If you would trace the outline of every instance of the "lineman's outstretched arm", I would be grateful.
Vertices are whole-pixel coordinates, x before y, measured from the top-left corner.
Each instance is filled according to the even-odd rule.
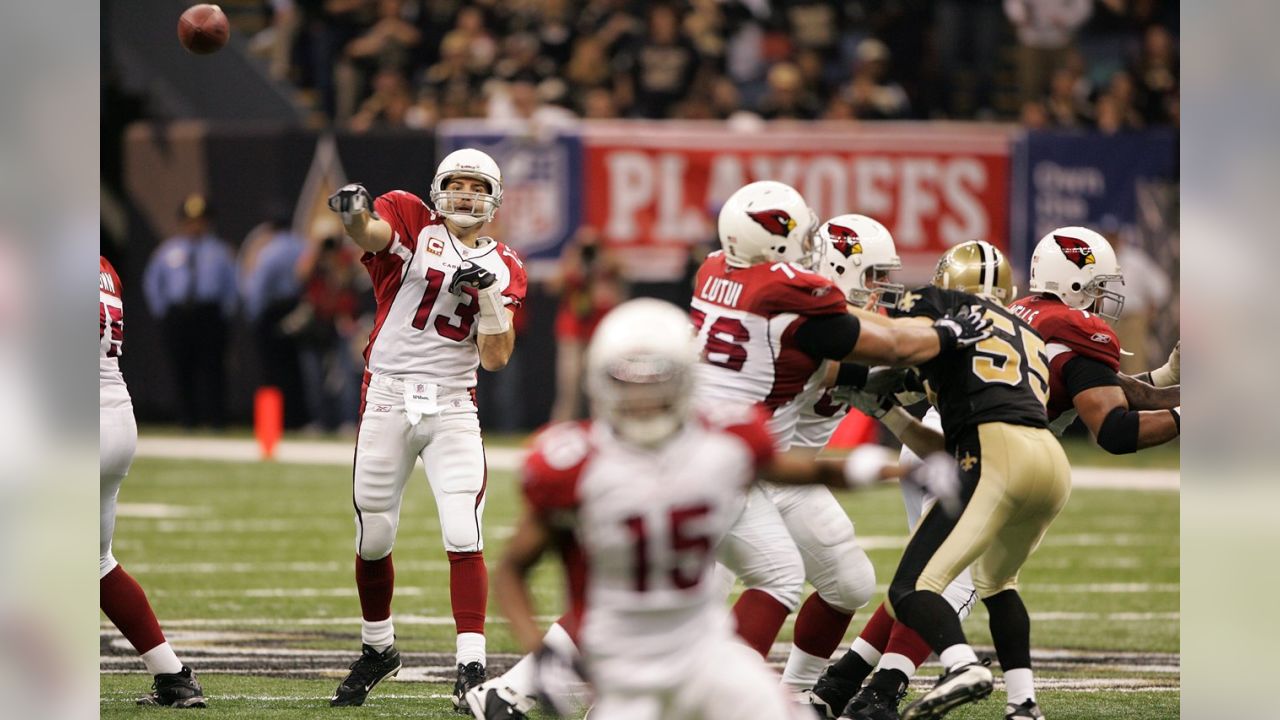
[[[1117,379],[1131,409],[1138,410],[1154,410],[1169,409],[1180,405],[1180,385],[1175,385],[1160,387],[1140,380],[1138,376],[1129,376],[1118,374]]]
[[[797,345],[812,357],[872,365],[909,366],[921,364],[952,348],[972,345],[990,335],[990,321],[970,308],[931,322],[911,318],[890,320],[888,324],[873,314],[853,308],[850,313],[809,318],[796,330]]]
[[[1143,411],[1131,410],[1121,387],[1112,385],[1090,388],[1074,395],[1073,404],[1079,416],[1101,448],[1113,454],[1125,454],[1167,442],[1180,435],[1180,408]]]
[[[1148,383],[1158,388],[1163,388],[1180,384],[1180,339],[1175,345],[1166,363],[1159,368],[1134,375],[1137,380]]]

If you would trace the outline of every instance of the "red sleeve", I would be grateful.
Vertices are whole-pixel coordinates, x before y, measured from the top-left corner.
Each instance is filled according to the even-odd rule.
[[[711,422],[717,421],[723,431],[737,437],[745,443],[750,451],[757,470],[771,464],[776,454],[774,439],[767,426],[769,415],[764,407],[756,404],[743,412],[711,418]]]
[[[502,260],[509,272],[509,282],[502,292],[503,296],[507,299],[507,303],[514,308],[522,307],[527,291],[527,276],[524,264],[515,251],[505,244],[499,244],[499,252]]]
[[[1068,312],[1058,314],[1045,318],[1038,329],[1047,344],[1061,344],[1074,353],[1100,362],[1118,372],[1120,364],[1120,348],[1116,334],[1103,319],[1093,314],[1086,314],[1080,311],[1068,310]],[[1060,352],[1054,356],[1055,361],[1064,354]]]
[[[794,313],[804,316],[838,314],[847,312],[845,298],[833,282],[817,274],[800,270],[793,270],[795,277],[788,277],[782,270],[775,273],[783,280],[769,283],[767,291],[759,298],[760,314]]]
[[[121,283],[118,275],[108,260],[104,257],[100,256],[100,266],[99,287],[100,291],[117,298],[121,298]]]
[[[378,197],[374,201],[374,210],[379,217],[390,224],[394,232],[399,235],[401,244],[414,251],[418,235],[422,228],[439,222],[432,211],[417,195],[401,190],[394,190]],[[366,253],[366,257],[370,255],[383,255],[391,248],[391,244],[376,254]]]
[[[555,512],[576,509],[579,501],[578,486],[582,472],[591,454],[591,447],[585,423],[560,423],[540,432],[534,441],[533,448],[524,465],[522,475],[522,490],[527,502],[539,515],[548,515]]]

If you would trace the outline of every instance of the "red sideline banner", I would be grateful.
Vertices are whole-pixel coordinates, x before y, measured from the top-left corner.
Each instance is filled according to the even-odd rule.
[[[584,223],[600,228],[607,243],[628,257],[626,264],[637,279],[655,280],[679,278],[688,245],[715,239],[715,216],[724,200],[736,189],[755,180],[773,179],[795,186],[823,219],[854,211],[875,217],[892,230],[910,280],[925,280],[939,254],[956,243],[981,237],[1007,249],[1011,129],[999,126],[958,123],[815,123],[804,125],[778,124],[743,133],[718,122],[611,121],[586,123],[583,132],[585,172]]]

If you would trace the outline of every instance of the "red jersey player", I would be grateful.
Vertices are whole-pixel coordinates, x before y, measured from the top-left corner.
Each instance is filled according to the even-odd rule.
[[[138,704],[177,707],[206,707],[206,701],[201,686],[190,669],[182,664],[166,640],[143,589],[114,558],[111,547],[119,489],[130,468],[137,446],[137,429],[130,396],[119,366],[124,337],[124,314],[119,277],[109,262],[100,256],[99,290],[100,347],[100,607],[140,655],[149,672],[154,675],[154,690],[139,700]]]
[[[330,208],[341,215],[347,233],[365,252],[361,260],[372,277],[378,310],[365,354],[366,366],[353,472],[356,519],[356,580],[362,611],[362,654],[331,699],[331,706],[361,705],[375,684],[401,669],[391,616],[394,574],[391,556],[404,488],[418,458],[422,459],[435,498],[450,568],[450,595],[457,633],[457,674],[453,702],[461,708],[466,691],[484,681],[486,659],[484,629],[488,579],[483,557],[482,520],[487,474],[474,394],[477,366],[496,372],[505,366],[514,347],[513,310],[522,304],[526,289],[525,267],[512,249],[479,233],[502,203],[501,170],[486,153],[464,148],[447,155],[439,166],[429,191],[435,210],[410,193],[396,190],[374,199],[363,186],[347,185],[330,198]]]
[[[536,625],[526,576],[541,554],[553,547],[561,550],[571,591],[571,609],[567,617],[597,697],[592,716],[638,720],[703,717],[800,717],[760,657],[732,637],[731,621],[712,578],[714,550],[741,510],[742,495],[761,476],[783,484],[821,483],[834,487],[854,486],[889,474],[884,448],[869,448],[841,464],[778,456],[761,412],[729,402],[706,414],[692,411],[697,348],[689,334],[687,316],[672,305],[648,298],[624,303],[604,318],[589,347],[586,379],[593,421],[555,425],[540,434],[524,467],[523,488],[527,507],[495,576],[495,591],[511,621],[512,634],[528,650],[548,655]],[[950,461],[940,472],[957,476]],[[484,717],[518,717],[513,712]]]

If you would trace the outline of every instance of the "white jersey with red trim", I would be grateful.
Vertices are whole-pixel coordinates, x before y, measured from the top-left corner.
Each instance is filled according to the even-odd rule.
[[[673,687],[692,672],[689,663],[700,655],[693,651],[698,643],[725,640],[732,632],[729,614],[713,579],[715,548],[740,513],[747,488],[775,451],[761,411],[740,407],[694,420],[658,449],[646,450],[620,441],[601,423],[561,423],[540,433],[523,469],[523,490],[528,504],[551,526],[566,531],[574,540],[567,574],[571,584],[571,621],[594,682],[602,688],[644,691]]]
[[[478,247],[471,248],[452,236],[443,223],[443,217],[428,208],[420,198],[406,191],[392,191],[375,199],[376,214],[391,225],[394,234],[388,247],[377,253],[365,253],[361,259],[373,281],[377,307],[375,324],[365,351],[366,367],[375,374],[418,379],[447,387],[474,387],[480,358],[476,341],[476,316],[480,308],[476,290],[463,286],[456,295],[448,290],[454,275],[465,259],[495,274],[506,305],[514,309],[523,304],[527,282],[523,263],[511,248],[490,238],[481,238]]]
[[[128,405],[131,401],[119,364],[119,358],[123,351],[124,329],[124,312],[121,297],[121,284],[118,275],[108,260],[100,256],[99,288],[100,292],[99,312],[100,322],[100,406]]]
[[[813,448],[820,449],[825,447],[836,430],[851,409],[850,405],[842,403],[833,397],[833,388],[823,386],[824,372],[818,372],[797,399],[799,414],[791,444],[796,447]]]
[[[698,367],[698,401],[708,405],[726,400],[748,404],[761,403],[771,415],[769,426],[780,449],[788,448],[800,410],[797,398],[805,387],[820,373],[822,362],[799,349],[794,334],[807,317],[846,313],[844,297],[830,280],[790,263],[759,264],[745,268],[730,267],[721,251],[710,254],[698,271],[690,310],[703,360]]]

